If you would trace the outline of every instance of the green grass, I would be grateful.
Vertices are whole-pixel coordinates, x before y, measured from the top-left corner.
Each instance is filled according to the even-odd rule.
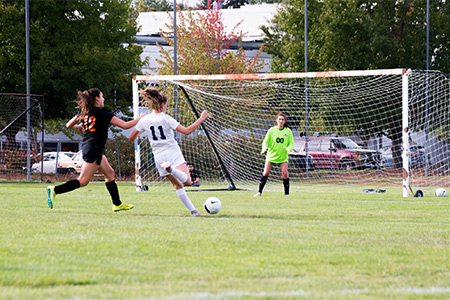
[[[53,211],[47,207],[45,185],[37,183],[16,183],[0,182],[2,205],[0,212],[0,299],[387,299],[448,299],[450,295],[450,199],[433,197],[432,190],[425,190],[425,198],[403,198],[399,187],[388,187],[385,194],[363,194],[364,186],[301,185],[288,199],[278,192],[268,192],[255,199],[252,191],[193,192],[188,194],[198,209],[203,212],[202,203],[209,196],[218,196],[222,201],[222,212],[193,219],[171,188],[164,192],[136,192],[133,183],[118,183],[122,200],[137,205],[133,211],[112,213],[110,199],[104,184],[98,182],[70,193],[57,196]]]

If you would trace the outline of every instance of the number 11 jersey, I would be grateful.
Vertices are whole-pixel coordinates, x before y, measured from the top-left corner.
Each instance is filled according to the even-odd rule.
[[[167,151],[169,152],[174,150],[174,148],[179,148],[178,144],[174,138],[174,131],[180,123],[174,119],[174,118],[162,112],[158,113],[153,112],[140,119],[135,128],[140,132],[144,130],[147,132],[150,143],[154,154],[159,154],[163,153]]]

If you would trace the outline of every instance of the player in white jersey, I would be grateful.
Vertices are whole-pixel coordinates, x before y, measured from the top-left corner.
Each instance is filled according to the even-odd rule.
[[[187,165],[180,148],[174,137],[174,130],[186,135],[192,133],[209,115],[208,111],[203,111],[200,117],[194,123],[187,127],[182,126],[173,118],[165,113],[166,111],[168,102],[166,96],[154,88],[148,88],[140,92],[144,98],[146,106],[152,109],[152,113],[142,117],[129,137],[132,142],[143,132],[147,131],[155,161],[156,166],[159,172],[160,176],[165,177],[173,184],[180,199],[189,210],[193,216],[200,216],[200,214],[195,208],[184,189],[184,185],[190,186],[192,183]]]

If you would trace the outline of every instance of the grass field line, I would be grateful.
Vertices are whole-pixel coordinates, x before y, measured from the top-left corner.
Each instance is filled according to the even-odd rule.
[[[165,216],[157,215],[138,214],[131,217],[136,218],[149,218],[160,219],[201,220],[210,222],[231,221],[241,220],[246,221],[259,221],[262,219],[278,220],[282,222],[303,223],[307,224],[310,223],[319,223],[342,224],[373,224],[373,221],[363,220],[360,219],[356,220],[344,220],[330,219],[326,220],[320,219],[301,219],[301,214],[298,219],[291,219],[279,218],[271,216],[244,217],[240,216],[226,217],[218,215],[214,216],[209,215],[203,211],[201,218],[189,216],[173,216],[169,215]],[[425,225],[429,225],[450,226],[450,222],[438,222],[440,221],[432,222],[421,222],[415,221],[414,226]],[[409,224],[410,220],[400,221],[386,221],[378,221],[378,223],[393,225],[400,225]],[[92,217],[97,216],[97,214],[89,213],[72,213],[66,213],[67,216],[88,216]],[[123,212],[119,213],[114,213],[119,217],[127,212]],[[40,213],[40,215],[45,215],[49,213]],[[128,212],[128,214],[132,214],[134,212]]]
[[[314,296],[315,292],[313,292],[300,289],[298,290],[279,292],[269,292],[263,291],[259,292],[237,291],[230,291],[219,293],[202,293],[182,294],[165,297],[151,297],[150,300],[168,300],[191,299],[221,299],[241,297],[247,297],[260,298],[275,297],[279,298],[286,297],[294,297],[296,296],[301,297]],[[422,287],[404,287],[406,288],[390,289],[386,290],[386,293],[395,294],[431,295],[444,294],[450,293],[450,287],[430,287],[426,288]],[[371,293],[376,291],[372,291],[369,289],[365,288],[363,289],[352,289],[334,290],[324,293],[331,296],[336,295],[350,295]]]

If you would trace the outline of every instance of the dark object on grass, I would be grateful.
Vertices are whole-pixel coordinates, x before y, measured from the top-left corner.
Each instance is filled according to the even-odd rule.
[[[364,189],[363,192],[366,193],[384,193],[387,191],[384,189]]]

